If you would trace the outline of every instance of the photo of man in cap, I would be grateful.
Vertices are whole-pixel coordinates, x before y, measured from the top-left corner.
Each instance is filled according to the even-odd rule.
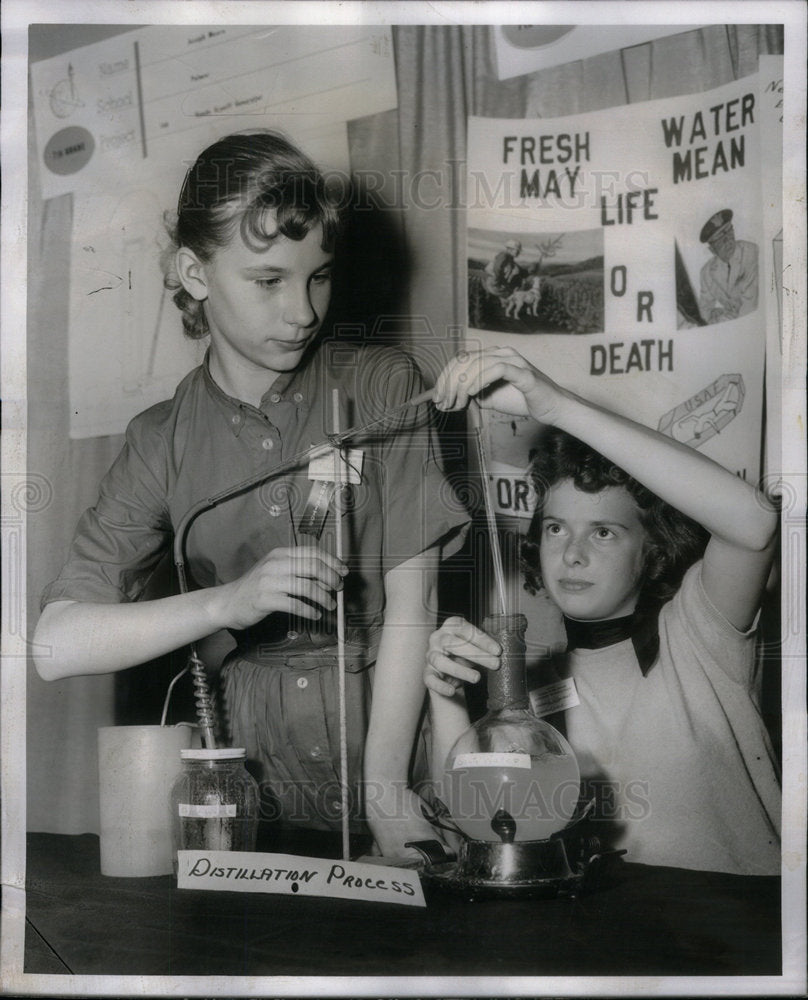
[[[712,255],[710,260],[702,267],[699,303],[700,314],[707,323],[716,323],[737,318],[756,310],[758,301],[758,249],[755,243],[736,239],[732,221],[733,213],[731,209],[723,209],[712,216],[704,225],[700,233],[700,242],[707,245]]]
[[[485,286],[488,291],[502,299],[507,298],[520,284],[526,272],[516,261],[523,248],[519,240],[510,238],[505,244],[504,249],[498,252],[494,258],[485,268],[486,275]]]

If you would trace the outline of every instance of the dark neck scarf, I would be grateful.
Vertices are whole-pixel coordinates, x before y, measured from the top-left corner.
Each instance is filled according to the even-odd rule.
[[[583,621],[571,619],[564,615],[564,623],[568,639],[567,652],[577,648],[588,649],[601,649],[631,639],[642,675],[646,676],[657,657],[659,650],[658,617],[658,608],[639,610],[628,616],[598,621]]]

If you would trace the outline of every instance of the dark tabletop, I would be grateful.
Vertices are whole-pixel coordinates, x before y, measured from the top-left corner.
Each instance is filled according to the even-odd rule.
[[[780,880],[636,865],[620,863],[606,884],[576,898],[464,900],[446,892],[427,891],[427,909],[353,900],[177,889],[173,877],[115,878],[100,875],[99,838],[92,836],[28,835],[25,972],[122,975],[339,976],[436,976],[777,975],[781,974]],[[317,853],[305,842],[301,854],[337,857],[333,842]]]

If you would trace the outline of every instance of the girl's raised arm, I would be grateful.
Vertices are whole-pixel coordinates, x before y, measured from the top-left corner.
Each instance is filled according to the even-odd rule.
[[[777,532],[778,513],[765,495],[696,450],[561,388],[511,348],[496,348],[475,352],[462,352],[445,367],[436,384],[434,399],[439,409],[460,409],[476,396],[481,405],[530,416],[557,427],[587,443],[672,506],[701,524],[712,536],[704,557],[702,580],[709,599],[737,629],[746,629],[753,619],[770,570]]]

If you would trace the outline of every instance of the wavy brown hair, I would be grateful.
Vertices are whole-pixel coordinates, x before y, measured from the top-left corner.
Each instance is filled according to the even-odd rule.
[[[537,507],[521,549],[521,560],[526,590],[533,595],[543,588],[540,565],[540,542],[544,500],[548,489],[563,480],[571,479],[576,488],[588,493],[596,493],[608,487],[624,487],[637,505],[640,520],[648,535],[643,584],[637,607],[657,605],[669,600],[678,589],[686,570],[702,555],[709,536],[705,529],[653,493],[623,470],[582,441],[556,428],[548,428],[531,466],[530,474],[538,496]]]
[[[336,203],[329,198],[324,177],[308,157],[282,135],[266,129],[227,135],[206,148],[188,170],[179,196],[176,216],[165,218],[170,244],[161,255],[165,286],[173,295],[173,300],[183,314],[183,327],[187,336],[197,340],[209,333],[202,303],[196,300],[183,288],[175,268],[176,251],[183,246],[192,250],[203,264],[209,262],[217,250],[229,245],[238,230],[247,245],[258,249],[268,247],[278,235],[300,242],[317,225],[322,226],[322,249],[332,251],[340,226],[340,216]],[[268,233],[265,224],[267,210],[274,212],[274,228]]]

